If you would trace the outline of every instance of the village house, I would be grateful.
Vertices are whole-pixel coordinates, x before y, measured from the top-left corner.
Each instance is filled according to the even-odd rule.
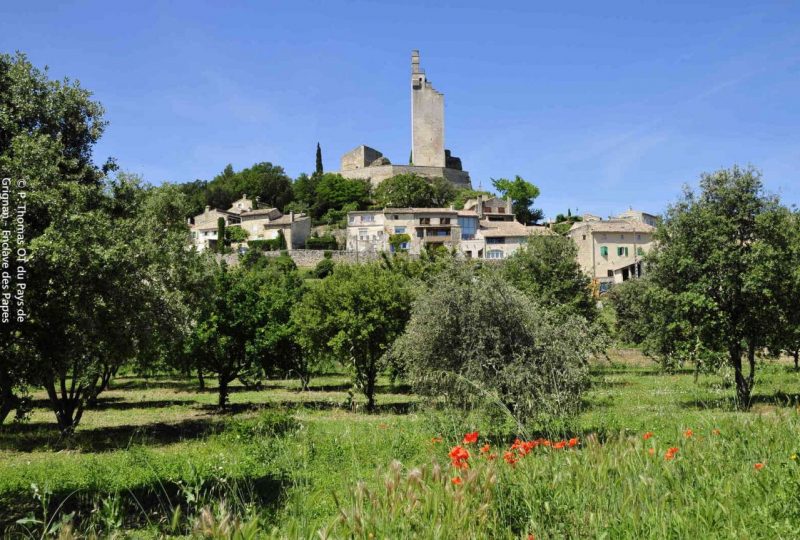
[[[462,211],[452,208],[387,208],[380,210],[352,212],[348,213],[347,250],[362,253],[404,251],[416,256],[426,247],[440,246],[450,249],[454,249],[465,258],[494,259],[503,259],[509,256],[528,240],[530,234],[553,234],[545,227],[527,227],[514,220],[510,200],[493,198],[484,200],[480,197],[468,201]]]
[[[240,227],[248,233],[248,240],[267,240],[277,238],[281,232],[286,240],[287,246],[293,249],[303,248],[311,230],[311,220],[309,216],[292,212],[284,214],[275,208],[258,208],[258,200],[254,201],[244,195],[239,199],[233,202],[228,210],[212,209],[207,205],[204,212],[189,220],[190,229],[194,246],[199,251],[206,249],[215,249],[217,244],[218,221],[220,217],[224,218],[226,227]]]
[[[606,220],[589,218],[573,224],[567,235],[576,243],[578,250],[577,258],[580,265],[584,271],[601,291],[613,284],[639,277],[643,274],[642,260],[645,254],[649,252],[653,245],[653,235],[658,218],[647,213],[630,210],[617,217]]]

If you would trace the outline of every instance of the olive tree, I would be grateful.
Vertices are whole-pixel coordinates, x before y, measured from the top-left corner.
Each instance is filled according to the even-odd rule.
[[[588,381],[588,359],[602,348],[602,334],[593,333],[585,319],[575,315],[564,316],[545,306],[536,303],[493,271],[479,272],[467,266],[453,272],[440,274],[415,302],[410,321],[403,336],[394,344],[393,353],[404,365],[406,374],[417,392],[432,398],[440,397],[457,404],[473,403],[491,396],[499,399],[520,422],[572,414],[579,406],[581,393]]]

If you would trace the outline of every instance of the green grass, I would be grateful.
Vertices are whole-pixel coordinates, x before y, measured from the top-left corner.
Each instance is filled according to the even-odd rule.
[[[580,436],[583,444],[569,451],[536,451],[512,468],[501,462],[477,462],[461,487],[451,486],[447,452],[467,429],[478,429],[501,453],[513,437],[500,412],[487,408],[464,415],[415,409],[416,397],[384,380],[377,400],[382,409],[374,416],[340,407],[348,400],[346,376],[334,375],[313,379],[310,391],[302,392],[297,381],[273,381],[261,390],[235,389],[231,396],[233,414],[216,414],[213,388],[201,393],[193,380],[121,378],[101,398],[98,410],[87,411],[73,441],[60,442],[49,411],[37,407],[28,424],[0,427],[0,521],[7,524],[28,513],[41,513],[30,485],[52,491],[52,507],[73,492],[64,510],[75,511],[81,528],[104,513],[96,508],[107,497],[123,499],[124,528],[144,537],[157,537],[179,504],[191,524],[205,504],[218,509],[220,499],[237,499],[235,511],[251,519],[262,536],[315,538],[320,529],[330,530],[331,537],[401,537],[411,535],[441,538],[485,537],[519,538],[533,532],[537,538],[586,537],[800,538],[800,464],[790,456],[800,452],[800,375],[783,362],[759,365],[754,409],[739,413],[732,404],[733,391],[719,375],[664,374],[634,351],[616,353],[594,368],[582,415],[559,430],[529,436]],[[387,486],[385,474],[395,474],[408,493],[419,488],[421,504],[406,509]],[[408,484],[407,472],[419,466],[427,470],[423,483]],[[669,446],[681,447],[674,461],[666,461],[662,454]],[[356,507],[363,521],[337,519]],[[435,480],[430,466],[434,460],[443,466],[441,477]],[[386,473],[393,459],[404,464],[398,473]],[[648,442],[641,439],[647,430],[656,433]],[[766,464],[759,472],[753,464]]]

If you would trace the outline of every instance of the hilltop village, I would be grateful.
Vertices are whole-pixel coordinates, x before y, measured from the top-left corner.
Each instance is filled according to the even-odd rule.
[[[325,250],[312,241],[321,235],[336,239],[336,258],[355,262],[371,260],[383,252],[395,253],[404,252],[416,257],[425,249],[444,248],[463,258],[498,261],[509,257],[533,235],[565,234],[576,243],[578,263],[600,289],[642,275],[642,258],[651,249],[657,217],[649,213],[631,209],[607,220],[591,214],[571,217],[555,226],[556,219],[543,224],[521,222],[514,210],[515,202],[510,196],[499,197],[486,192],[473,191],[469,173],[462,168],[462,160],[445,147],[444,95],[434,88],[420,64],[419,51],[412,51],[410,79],[412,148],[409,165],[394,164],[376,148],[361,144],[342,156],[337,174],[343,179],[364,181],[373,192],[386,180],[401,181],[408,178],[449,184],[453,190],[472,194],[462,204],[443,207],[398,207],[373,204],[366,210],[349,210],[337,226],[318,226],[307,212],[290,210],[286,212],[243,194],[226,208],[213,208],[209,206],[189,220],[193,243],[198,250],[218,250],[220,223],[229,230],[240,229],[231,245],[242,253],[253,246],[270,251],[285,250],[301,265],[313,265],[323,258]]]

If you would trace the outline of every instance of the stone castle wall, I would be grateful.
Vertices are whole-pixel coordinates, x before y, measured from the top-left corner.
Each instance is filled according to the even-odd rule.
[[[426,178],[443,177],[458,187],[471,187],[471,183],[469,173],[465,171],[440,167],[436,167],[409,165],[383,165],[351,170],[343,170],[339,172],[347,178],[360,179],[369,179],[374,187],[386,179],[401,174],[416,174]]]

